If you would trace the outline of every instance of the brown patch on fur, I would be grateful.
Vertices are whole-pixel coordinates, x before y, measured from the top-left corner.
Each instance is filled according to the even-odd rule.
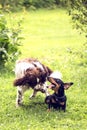
[[[36,75],[32,75],[32,73],[26,73],[26,75],[21,78],[17,79],[14,80],[13,85],[16,86],[21,86],[28,85],[33,87],[37,85],[37,79]]]
[[[47,112],[50,112],[52,110],[48,109],[47,108]]]
[[[60,86],[61,85],[58,85],[54,88],[53,89],[56,94],[58,94],[58,90]]]
[[[58,85],[53,78],[50,77],[48,78],[49,82],[50,82],[56,86],[58,86]]]
[[[46,103],[50,103],[50,100],[46,100]]]
[[[64,102],[60,102],[60,105],[64,105],[65,103]]]
[[[30,69],[30,68],[25,71],[25,75],[29,74],[36,75],[38,76],[40,72],[39,73],[39,68],[35,67],[36,68],[31,69],[33,68]]]
[[[64,89],[67,90],[72,84],[73,86],[73,82],[69,82],[71,83],[64,83]]]
[[[56,103],[56,102],[52,97],[52,103]]]
[[[55,91],[55,93],[58,93],[58,90],[60,86],[60,84],[56,83],[56,82],[53,78],[49,77],[48,81],[49,79],[49,83],[50,81],[54,86],[55,84],[55,87],[51,89]]]
[[[44,69],[43,71],[41,68],[40,68],[36,66],[34,68],[30,68],[28,69],[24,72],[24,76],[23,77],[19,79],[15,79],[13,85],[16,86],[22,86],[20,85],[24,86],[22,85],[27,85],[27,84],[31,86],[32,87],[33,87],[38,84],[40,84],[40,85],[44,83],[45,83],[46,79],[47,81],[47,76],[51,73],[53,72],[49,69],[50,68],[43,66],[45,65],[42,65]],[[26,61],[31,62],[38,61],[36,60],[29,59],[25,59],[23,60],[18,62]],[[37,80],[38,78],[38,82]]]

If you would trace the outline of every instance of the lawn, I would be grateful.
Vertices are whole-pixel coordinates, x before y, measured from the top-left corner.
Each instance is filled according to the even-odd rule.
[[[31,89],[25,93],[23,105],[19,108],[17,110],[15,106],[16,94],[16,89],[13,85],[13,81],[15,77],[13,72],[8,71],[4,70],[0,72],[0,100],[1,98],[0,107],[0,129],[3,130],[59,130],[87,130],[87,90],[86,88],[87,66],[83,65],[83,60],[79,52],[83,47],[84,46],[82,46],[85,41],[85,40],[84,36],[80,35],[75,29],[72,29],[72,23],[68,14],[66,10],[60,9],[56,9],[54,10],[49,10],[25,11],[25,10],[22,12],[10,14],[5,14],[9,25],[12,23],[14,25],[17,20],[22,19],[22,31],[21,35],[24,39],[22,41],[22,45],[20,49],[22,53],[20,57],[19,58],[31,57],[38,58],[40,61],[54,70],[59,70],[63,75],[63,80],[66,82],[70,81],[74,82],[74,84],[70,89],[66,91],[67,99],[67,109],[65,113],[61,111],[56,111],[52,110],[51,112],[47,112],[47,106],[44,102],[45,95],[41,93],[37,94],[36,98],[30,100],[29,97],[31,95],[32,91]]]

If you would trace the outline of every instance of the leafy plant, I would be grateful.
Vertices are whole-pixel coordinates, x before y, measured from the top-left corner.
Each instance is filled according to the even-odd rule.
[[[69,0],[70,2],[70,9],[69,9],[71,16],[72,14],[72,19],[75,24],[76,29],[80,29],[80,31],[86,33],[87,35],[87,1],[85,0],[81,0],[77,1],[79,0],[76,0],[72,1],[74,0]]]
[[[20,24],[18,22],[18,27],[14,27],[10,28],[7,27],[7,22],[4,16],[4,15],[1,14],[0,17],[0,66],[5,66],[5,65],[8,61],[10,62],[14,62],[17,58],[19,56],[20,52],[19,48],[18,48],[20,44],[21,38],[19,35],[21,30],[20,28]]]
[[[51,7],[55,4],[55,0],[43,0],[45,1],[39,0],[24,0],[23,5],[27,8],[33,6],[31,7],[40,8],[44,8]]]
[[[83,46],[78,52],[80,56],[83,60],[81,64],[86,64],[87,65],[87,1],[85,0],[78,0],[80,1],[76,0],[69,0],[69,8],[70,6],[69,10],[69,14],[71,15],[74,27],[81,32],[79,33],[82,34],[86,37],[86,42],[82,44],[84,45]],[[74,51],[74,55],[75,53],[77,51]]]

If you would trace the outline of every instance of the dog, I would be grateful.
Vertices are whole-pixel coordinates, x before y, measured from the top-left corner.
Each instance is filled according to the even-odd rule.
[[[54,74],[56,73],[55,72],[53,73],[49,76],[49,79],[48,79],[51,84],[49,87],[50,88],[55,91],[54,92],[52,95],[48,95],[45,99],[45,102],[48,106],[48,111],[52,110],[50,109],[52,108],[56,110],[60,110],[61,108],[65,113],[66,109],[66,104],[67,98],[65,94],[65,90],[67,90],[72,84],[73,86],[73,82],[65,83],[61,80],[61,76],[59,76],[59,73]]]
[[[22,103],[23,95],[26,90],[30,88],[32,88],[34,90],[31,96],[30,97],[30,98],[35,97],[37,92],[40,91],[43,93],[45,93],[46,97],[47,96],[49,95],[46,82],[47,81],[47,77],[51,75],[50,74],[54,73],[53,72],[50,68],[46,66],[41,63],[37,59],[29,58],[25,58],[27,59],[18,60],[16,63],[15,68],[15,72],[16,78],[13,82],[13,85],[17,87],[17,92],[16,105],[17,107],[21,105]]]

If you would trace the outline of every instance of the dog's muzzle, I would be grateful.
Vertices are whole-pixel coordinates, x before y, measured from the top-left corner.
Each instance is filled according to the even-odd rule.
[[[48,88],[53,89],[57,86],[52,84],[48,86]]]

